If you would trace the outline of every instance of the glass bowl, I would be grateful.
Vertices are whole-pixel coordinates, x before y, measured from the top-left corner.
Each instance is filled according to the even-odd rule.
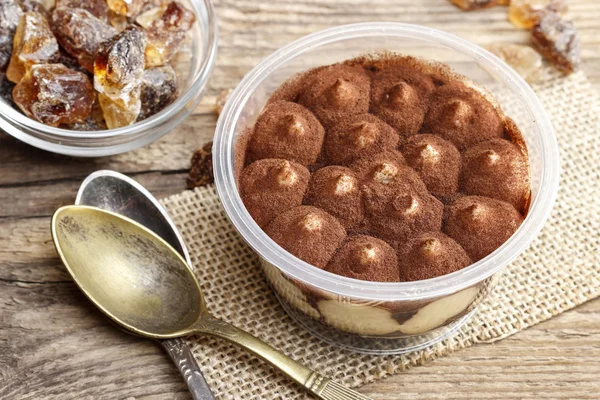
[[[320,338],[345,348],[367,353],[386,354],[413,351],[444,339],[464,323],[493,287],[503,270],[528,247],[547,220],[556,197],[559,183],[559,151],[551,123],[542,105],[528,84],[507,65],[487,51],[469,42],[439,30],[399,23],[364,23],[337,27],[307,36],[284,47],[268,57],[248,73],[232,94],[220,117],[214,140],[213,157],[216,186],[225,211],[241,235],[260,257],[265,274],[284,307],[301,325]],[[527,217],[515,234],[492,254],[462,270],[432,279],[413,282],[387,283],[361,281],[332,274],[302,261],[280,247],[263,232],[247,212],[238,193],[234,171],[234,152],[236,141],[245,128],[253,124],[271,93],[286,80],[295,74],[313,67],[335,63],[377,50],[383,50],[445,63],[455,71],[490,91],[506,114],[516,122],[528,147],[532,182],[532,202]]]
[[[186,118],[196,107],[200,101],[212,71],[216,56],[218,36],[217,29],[217,21],[212,0],[182,0],[183,4],[195,13],[197,20],[187,36],[186,42],[176,57],[171,63],[177,74],[180,86],[178,99],[159,113],[149,118],[126,127],[100,131],[74,131],[48,126],[27,117],[7,103],[0,101],[0,120],[4,131],[22,141],[39,148],[56,153],[74,156],[87,157],[106,156],[125,152],[148,144],[170,132]]]

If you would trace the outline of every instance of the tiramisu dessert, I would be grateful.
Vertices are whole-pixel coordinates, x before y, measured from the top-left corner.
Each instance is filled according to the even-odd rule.
[[[529,168],[526,148],[514,123],[508,119],[487,92],[441,65],[398,55],[363,57],[307,71],[284,83],[271,97],[253,127],[249,128],[237,149],[239,187],[242,200],[254,220],[273,240],[290,253],[318,268],[347,277],[366,281],[393,282],[425,280],[457,271],[487,256],[503,244],[519,227],[527,211],[530,198]]]

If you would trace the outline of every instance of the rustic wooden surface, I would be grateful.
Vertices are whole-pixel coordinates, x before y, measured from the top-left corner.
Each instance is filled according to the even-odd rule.
[[[49,217],[57,207],[73,202],[78,185],[86,175],[100,168],[109,168],[131,175],[158,196],[166,196],[183,190],[191,152],[212,137],[216,119],[213,110],[214,97],[223,89],[235,86],[246,72],[267,54],[302,35],[339,24],[373,20],[384,20],[418,23],[446,30],[483,45],[497,41],[526,42],[529,35],[512,27],[506,20],[506,8],[496,8],[465,14],[443,0],[216,0],[220,25],[220,44],[218,60],[207,95],[198,109],[174,132],[150,146],[126,154],[108,158],[85,160],[54,155],[29,147],[0,132],[0,399],[74,399],[95,398],[118,399],[190,399],[185,386],[165,354],[153,343],[126,335],[113,328],[80,294],[56,258],[49,236]],[[567,399],[600,398],[600,298],[493,345],[478,345],[410,371],[364,387],[362,391],[377,399]],[[581,32],[583,67],[596,88],[600,88],[600,3],[596,0],[571,0],[571,15]]]

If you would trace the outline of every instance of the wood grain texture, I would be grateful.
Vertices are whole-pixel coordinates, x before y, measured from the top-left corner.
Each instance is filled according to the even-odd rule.
[[[527,43],[528,34],[513,27],[506,19],[506,9],[501,7],[464,14],[444,0],[216,0],[220,25],[220,43],[217,64],[206,95],[199,107],[178,129],[152,145],[118,156],[95,159],[78,159],[56,155],[32,148],[0,132],[0,319],[0,399],[190,399],[186,387],[166,355],[155,343],[129,336],[117,330],[92,308],[76,288],[56,258],[49,235],[50,214],[59,206],[72,203],[79,184],[86,175],[102,167],[132,175],[159,197],[183,191],[191,152],[211,138],[215,127],[214,99],[221,90],[235,86],[247,71],[264,57],[281,46],[306,34],[339,24],[369,21],[392,21],[416,23],[446,30],[484,46],[498,41]],[[492,345],[478,345],[396,376],[366,386],[361,391],[377,399],[594,399],[600,398],[600,299]],[[582,42],[583,68],[596,88],[600,87],[600,2],[594,0],[570,0],[570,15],[579,29]]]

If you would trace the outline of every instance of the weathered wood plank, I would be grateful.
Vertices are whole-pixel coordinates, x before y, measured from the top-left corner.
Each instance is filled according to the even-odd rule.
[[[73,203],[78,189],[82,181],[81,176],[53,181],[32,182],[25,185],[0,185],[0,204],[4,205],[0,209],[0,220],[4,218],[22,218],[45,217],[52,215],[58,207]],[[178,193],[186,189],[187,170],[181,172],[174,171],[156,172],[143,172],[135,173],[128,175],[146,187],[152,188],[153,195],[158,198],[166,197],[173,194]]]

